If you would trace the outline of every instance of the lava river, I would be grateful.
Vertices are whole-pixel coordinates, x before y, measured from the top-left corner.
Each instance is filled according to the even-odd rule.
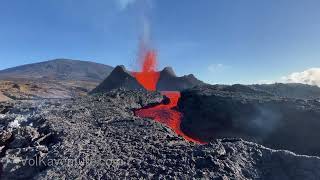
[[[166,91],[167,92],[162,92],[162,94],[169,98],[170,102],[167,104],[160,104],[156,106],[147,108],[140,109],[135,111],[135,115],[141,117],[146,118],[150,118],[154,120],[164,124],[169,127],[177,134],[181,136],[188,141],[189,141],[200,144],[204,144],[204,142],[202,142],[183,133],[180,127],[181,121],[183,115],[177,109],[177,105],[180,98],[180,92]]]
[[[180,98],[180,92],[165,91],[167,92],[162,92],[162,94],[169,98],[170,102],[167,104],[163,103],[152,107],[143,108],[135,111],[135,115],[140,117],[153,119],[159,122],[164,124],[169,127],[177,134],[181,136],[185,139],[189,141],[201,144],[205,144],[204,143],[183,133],[180,127],[181,121],[183,115],[177,109],[178,102]],[[132,72],[132,74],[139,83],[147,90],[152,91],[156,91],[156,87],[160,77],[160,72],[156,71],[157,62],[156,55],[155,51],[149,50],[145,52],[142,62],[140,72]]]

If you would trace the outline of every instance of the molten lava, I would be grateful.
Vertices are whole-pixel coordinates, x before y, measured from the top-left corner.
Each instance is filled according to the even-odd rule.
[[[200,144],[204,144],[204,142],[200,142],[202,141],[196,139],[189,136],[184,133],[183,132],[180,127],[182,117],[182,113],[176,110],[177,105],[180,97],[180,92],[173,92],[167,91],[162,93],[171,100],[169,104],[161,104],[153,107],[142,109],[135,111],[135,115],[145,118],[150,118],[164,124],[169,127],[177,134],[181,136],[186,140]]]
[[[132,74],[141,85],[146,89],[150,91],[155,91],[157,83],[160,77],[160,73],[156,71],[157,62],[156,57],[156,53],[153,51],[148,51],[145,55],[142,63],[141,72],[132,72]]]
[[[192,142],[202,144],[204,143],[194,138],[188,136],[181,131],[180,125],[182,117],[182,113],[176,110],[177,105],[180,98],[180,92],[173,92],[167,91],[169,92],[161,92],[170,99],[170,104],[161,104],[153,107],[140,109],[135,111],[135,115],[145,118],[150,118],[155,120],[166,125],[172,129],[175,133],[181,136],[185,139]],[[157,86],[160,76],[160,72],[156,72],[157,64],[156,53],[153,51],[147,51],[143,59],[141,67],[141,72],[132,72],[132,74],[141,85],[146,89],[150,91],[156,91]]]

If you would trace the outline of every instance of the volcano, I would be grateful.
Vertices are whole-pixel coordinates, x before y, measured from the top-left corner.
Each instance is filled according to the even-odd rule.
[[[124,89],[133,90],[144,89],[144,87],[132,76],[130,72],[126,70],[124,66],[117,66],[105,80],[99,85],[94,89],[91,92],[91,94],[97,93],[101,93],[110,91],[114,89]]]
[[[92,94],[97,93],[104,93],[116,89],[123,89],[132,90],[143,89],[149,91],[161,91],[163,95],[167,97],[168,102],[163,102],[151,107],[143,107],[140,109],[135,110],[135,115],[144,118],[150,118],[163,124],[169,127],[177,134],[181,136],[186,140],[201,144],[205,143],[195,138],[188,136],[182,132],[180,128],[181,120],[183,115],[177,110],[177,105],[180,98],[180,91],[186,89],[194,87],[205,83],[195,78],[194,75],[190,75],[181,77],[177,77],[175,73],[171,67],[167,67],[160,71],[156,71],[157,63],[156,55],[155,51],[150,50],[145,53],[143,58],[140,71],[136,72],[130,72],[126,70],[124,66],[118,66],[113,71],[100,85],[91,92]]]
[[[144,89],[150,91],[181,91],[187,89],[192,88],[199,85],[204,85],[205,83],[199,80],[192,74],[180,77],[176,75],[172,67],[166,67],[161,71],[151,71],[133,72],[127,71],[124,66],[117,66],[105,80],[90,93],[92,94],[97,93],[101,93],[110,91],[114,89],[118,89],[120,88],[130,90]]]
[[[157,90],[162,91],[181,91],[187,89],[192,88],[199,85],[203,85],[204,83],[196,78],[193,74],[191,74],[180,77],[177,76],[174,71],[171,67],[165,67],[160,73],[160,77],[157,86]]]

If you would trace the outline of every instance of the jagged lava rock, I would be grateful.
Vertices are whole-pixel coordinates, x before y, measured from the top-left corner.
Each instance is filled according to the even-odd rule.
[[[116,90],[110,92],[76,99],[60,100],[49,100],[37,102],[15,102],[12,108],[5,115],[1,116],[0,121],[4,126],[5,131],[13,132],[13,140],[7,145],[5,153],[1,155],[0,160],[2,167],[1,179],[40,179],[44,180],[48,179],[189,179],[193,178],[198,179],[281,179],[285,180],[320,179],[320,159],[316,157],[302,156],[286,151],[276,151],[257,144],[244,141],[240,139],[221,139],[213,141],[206,145],[199,145],[187,142],[175,134],[168,128],[161,124],[149,119],[141,119],[133,115],[133,109],[164,101],[162,95],[156,92]],[[49,166],[30,166],[21,162],[26,159],[32,159],[36,157],[40,158]],[[37,131],[39,133],[27,133],[26,142],[13,148],[10,143],[16,141],[15,137],[24,138],[21,133],[25,132],[23,128],[29,132]],[[28,120],[18,126],[11,128],[6,125],[18,119]],[[59,160],[59,164],[48,165],[52,159]],[[72,160],[71,164],[62,160]]]
[[[209,85],[205,86],[201,86],[188,90],[182,92],[179,104],[179,109],[184,115],[181,126],[183,131],[193,137],[199,138],[204,141],[210,141],[217,138],[230,137],[239,137],[262,144],[275,149],[286,149],[300,154],[315,155],[320,155],[320,145],[317,140],[320,139],[320,103],[317,99],[310,100],[279,97],[267,92],[256,90],[248,86],[240,85],[228,86]]]

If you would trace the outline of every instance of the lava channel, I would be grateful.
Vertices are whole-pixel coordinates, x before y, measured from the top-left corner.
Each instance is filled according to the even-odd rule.
[[[205,142],[203,142],[195,138],[189,136],[184,133],[183,132],[180,127],[181,121],[181,120],[184,115],[177,110],[177,105],[180,98],[180,92],[172,91],[166,91],[161,93],[170,99],[170,100],[169,104],[160,104],[156,106],[153,107],[143,108],[135,111],[135,115],[144,118],[150,118],[156,121],[164,124],[169,127],[177,134],[181,136],[186,140],[192,142],[200,144],[205,144]]]

